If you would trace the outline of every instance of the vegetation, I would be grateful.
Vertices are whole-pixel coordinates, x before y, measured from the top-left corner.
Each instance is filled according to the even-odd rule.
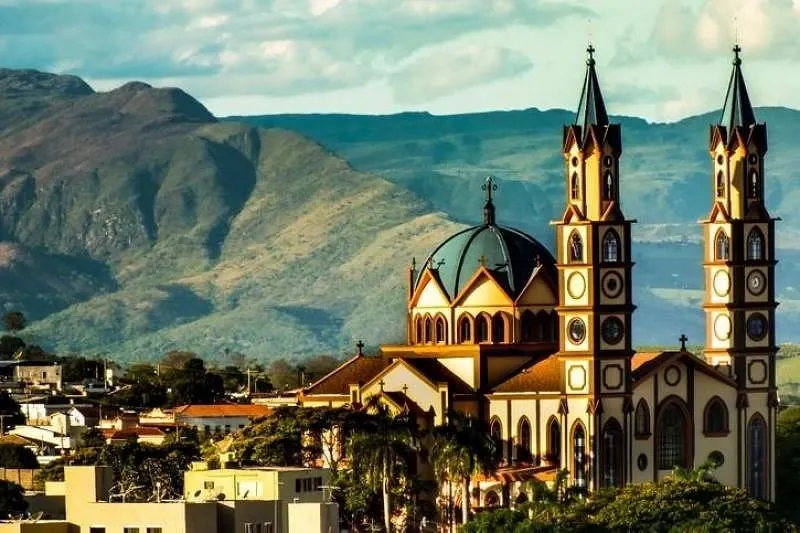
[[[0,480],[0,518],[5,519],[12,515],[23,512],[28,508],[28,504],[23,497],[24,491],[20,485],[10,482],[4,480]]]
[[[0,443],[0,468],[38,469],[39,465],[38,461],[34,453],[28,448],[21,445],[5,443]]]

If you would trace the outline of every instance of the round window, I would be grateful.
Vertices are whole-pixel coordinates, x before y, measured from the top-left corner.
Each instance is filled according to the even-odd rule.
[[[724,163],[724,159],[722,155],[718,155],[716,159],[718,165],[722,165]]]
[[[577,167],[579,162],[579,161],[577,157],[573,157],[572,156],[571,163],[573,167]]]
[[[624,326],[622,322],[618,317],[613,316],[604,320],[601,327],[603,339],[607,344],[617,344],[623,336],[624,330]]]
[[[723,453],[717,450],[710,452],[708,458],[709,462],[710,462],[717,467],[724,465],[725,458]]]
[[[608,168],[612,167],[614,161],[612,157],[610,156],[605,156],[603,160],[604,164],[604,166]]]
[[[571,341],[575,344],[580,344],[585,339],[586,335],[586,326],[583,320],[579,318],[573,318],[568,324],[568,334]]]
[[[747,319],[747,332],[749,337],[753,340],[758,341],[763,339],[767,334],[767,318],[761,313],[754,313]]]
[[[644,471],[647,467],[648,463],[648,459],[646,455],[643,453],[637,457],[637,465],[639,469],[639,470]]]

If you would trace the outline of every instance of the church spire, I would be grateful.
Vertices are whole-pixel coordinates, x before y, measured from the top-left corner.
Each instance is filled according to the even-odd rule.
[[[741,68],[741,60],[739,56],[741,49],[737,42],[733,49],[734,54],[733,67],[723,108],[719,124],[726,127],[730,135],[734,127],[741,127],[747,129],[756,124],[755,114],[749,98]]]
[[[603,99],[596,72],[594,55],[595,49],[590,43],[587,49],[588,56],[586,62],[587,66],[585,79],[582,91],[575,122],[576,125],[581,126],[584,138],[586,133],[591,125],[600,126],[605,126],[609,124],[608,116]]]

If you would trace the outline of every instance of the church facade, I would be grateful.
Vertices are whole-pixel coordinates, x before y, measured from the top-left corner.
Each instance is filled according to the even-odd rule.
[[[435,249],[423,265],[408,270],[407,343],[382,346],[378,356],[359,354],[300,392],[298,401],[305,406],[362,404],[375,395],[394,410],[410,410],[427,426],[446,423],[448,411],[456,410],[486,421],[503,457],[499,472],[473,480],[473,506],[482,507],[524,500],[521,481],[554,479],[557,470],[568,469],[570,485],[588,491],[663,478],[677,466],[691,468],[712,460],[719,465],[714,475],[723,483],[744,488],[755,497],[774,500],[774,438],[777,413],[774,266],[774,222],[764,205],[766,126],[756,121],[743,78],[738,45],[721,120],[710,128],[709,149],[711,160],[709,214],[702,222],[704,253],[706,338],[702,358],[686,351],[684,335],[677,350],[652,353],[635,352],[632,342],[635,308],[632,296],[632,221],[624,216],[620,200],[620,160],[623,142],[620,126],[609,121],[590,48],[576,122],[563,128],[565,187],[563,216],[553,222],[557,245],[554,255],[529,234],[497,223],[493,179],[486,180],[483,223],[456,233]]]

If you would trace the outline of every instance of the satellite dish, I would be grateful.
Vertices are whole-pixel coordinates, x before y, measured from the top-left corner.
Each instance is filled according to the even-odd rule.
[[[216,498],[218,501],[222,501],[225,500],[225,495],[224,493],[221,493],[217,494]]]

